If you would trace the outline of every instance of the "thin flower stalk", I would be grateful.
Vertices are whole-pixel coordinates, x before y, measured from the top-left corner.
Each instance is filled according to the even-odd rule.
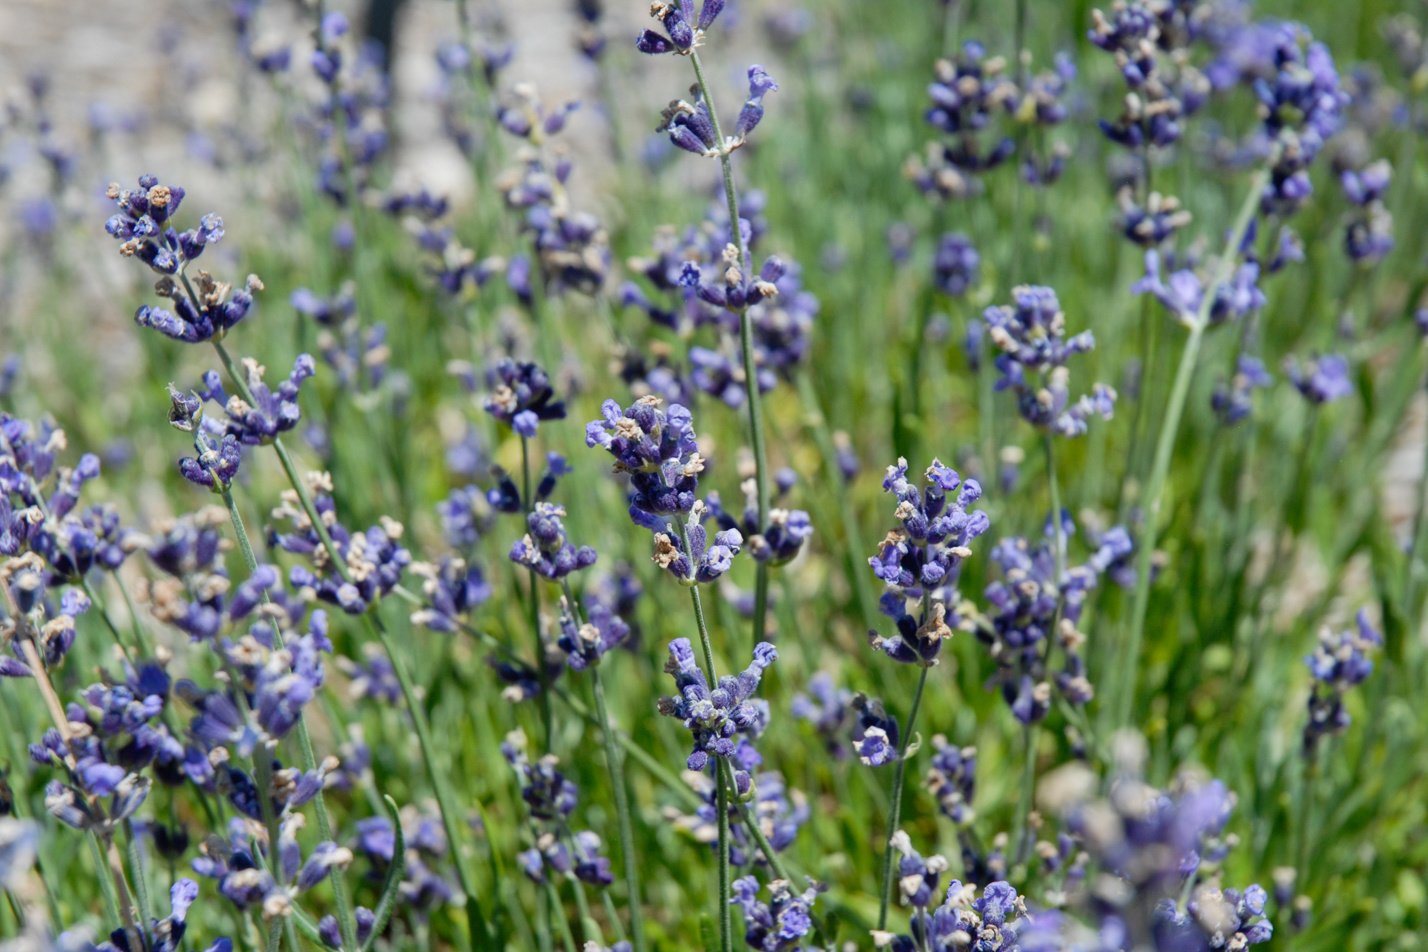
[[[901,814],[901,806],[909,744],[920,707],[930,666],[921,664],[919,678],[906,724],[901,737],[898,752],[898,761],[895,769],[886,830],[887,842],[884,852],[882,872],[878,930],[886,929],[888,911],[893,887],[893,860],[895,851],[892,842],[893,835],[898,831]]]
[[[1136,572],[1132,612],[1127,643],[1120,659],[1111,726],[1125,726],[1129,724],[1149,599],[1152,559],[1157,540],[1161,497],[1164,491],[1176,440],[1210,314],[1217,297],[1217,290],[1232,277],[1238,250],[1253,218],[1269,173],[1262,170],[1253,177],[1224,246],[1213,279],[1208,283],[1184,344],[1161,425],[1149,481],[1144,499],[1144,531],[1136,547]]]
[[[754,349],[754,333],[752,316],[747,305],[740,309],[740,340],[750,435],[754,457],[757,510],[760,528],[767,526],[770,504],[769,475],[756,363]],[[731,240],[738,254],[741,273],[749,275],[751,266],[740,230],[737,192],[733,176],[731,152],[722,148],[719,155],[723,185],[730,221]],[[769,565],[761,560],[756,567],[755,594],[753,617],[753,644],[764,640],[767,610]],[[725,142],[716,107],[697,50],[691,50],[689,56],[701,94],[707,106],[716,141]]]
[[[643,952],[645,942],[638,874],[636,867],[633,830],[626,778],[609,716],[600,664],[598,660],[591,668],[593,691],[610,782],[616,805],[618,832],[620,840],[634,952]],[[563,594],[578,626],[583,624],[580,609],[574,597],[568,578],[562,578]]]

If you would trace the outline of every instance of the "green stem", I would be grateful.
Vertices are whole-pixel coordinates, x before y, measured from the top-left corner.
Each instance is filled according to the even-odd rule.
[[[741,350],[750,435],[755,461],[756,501],[760,533],[767,528],[770,504],[769,477],[753,338],[754,334],[752,316],[747,305],[739,309]],[[730,220],[731,241],[737,251],[740,271],[746,282],[751,276],[751,262],[742,239],[736,189],[733,176],[731,154],[724,146],[725,141],[714,102],[697,51],[691,51],[689,56],[700,91],[708,111],[716,140],[719,144],[723,186]],[[761,561],[756,568],[755,599],[753,619],[753,645],[765,640],[769,566]]]
[[[560,928],[563,942],[566,952],[576,952],[577,947],[563,905],[560,900],[558,892],[553,881],[547,878],[545,888],[551,917],[555,919]]]
[[[619,756],[608,712],[600,666],[598,663],[591,668],[596,709],[600,723],[610,781],[615,797],[618,825],[628,898],[630,922],[635,952],[643,952],[645,944],[632,824],[622,760]]]
[[[138,839],[130,822],[126,820],[123,825],[126,837],[126,850],[128,857],[130,876],[133,882],[134,892],[141,921],[147,923],[150,918],[150,909],[147,878]]]
[[[533,662],[540,689],[539,695],[542,726],[548,751],[554,746],[553,723],[550,699],[550,685],[545,662],[545,645],[541,631],[539,597],[539,577],[534,567],[530,567],[528,573],[530,584],[529,611],[533,652]],[[529,440],[522,435],[521,440],[522,479],[522,499],[527,517],[533,512],[532,475],[529,458]]]
[[[723,771],[724,765],[721,758],[715,757],[716,804],[718,837],[718,887],[717,904],[720,929],[720,952],[732,952],[732,931],[731,912],[728,900],[730,895],[729,806]],[[711,643],[699,589],[697,584],[690,587],[691,597],[697,624],[708,684],[712,689],[718,682]],[[681,526],[680,532],[688,552],[688,540]]]
[[[1417,485],[1415,514],[1406,552],[1402,588],[1404,614],[1409,623],[1409,631],[1419,631],[1419,607],[1416,596],[1418,560],[1424,545],[1424,532],[1428,525],[1428,431],[1424,436],[1424,452],[1421,472]]]
[[[1262,170],[1254,176],[1226,242],[1212,279],[1206,283],[1199,308],[1192,321],[1176,373],[1164,417],[1161,421],[1152,470],[1143,505],[1144,527],[1136,547],[1136,578],[1128,641],[1119,662],[1120,667],[1111,727],[1116,728],[1128,725],[1134,700],[1136,679],[1149,599],[1151,559],[1157,540],[1160,505],[1175,444],[1211,308],[1218,290],[1232,275],[1239,247],[1255,211],[1266,177]]]
[[[885,833],[886,841],[883,864],[878,929],[885,930],[893,882],[893,853],[892,838],[897,831],[899,824],[908,748],[922,699],[930,667],[922,664],[911,708],[899,743],[898,762],[895,768],[888,823]]]

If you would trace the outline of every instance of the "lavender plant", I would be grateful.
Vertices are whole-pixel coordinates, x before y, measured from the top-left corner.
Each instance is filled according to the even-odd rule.
[[[1422,412],[1428,292],[1410,237],[1424,222],[1423,30],[1386,0],[1296,9],[1302,24],[1235,0],[1120,0],[1100,10],[1013,5],[721,2],[413,5],[389,25],[382,6],[237,4],[204,27],[160,2],[135,56],[132,23],[62,2],[33,14],[0,67],[0,316],[0,950],[457,950],[834,949],[1197,952],[1231,948],[1412,948],[1425,927],[1420,826],[1428,727],[1414,690],[1423,679],[1428,504]],[[864,463],[883,459],[892,523]]]

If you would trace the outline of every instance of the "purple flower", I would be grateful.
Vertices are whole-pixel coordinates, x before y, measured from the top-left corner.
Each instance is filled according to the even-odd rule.
[[[1322,405],[1350,395],[1353,391],[1353,385],[1349,375],[1348,361],[1343,355],[1327,354],[1302,362],[1292,357],[1285,362],[1285,372],[1298,391],[1314,405]]]
[[[487,374],[492,391],[485,403],[485,409],[492,416],[513,429],[524,438],[534,438],[539,422],[565,418],[565,403],[556,399],[548,374],[537,365],[529,362],[518,363],[508,358],[502,358]]]
[[[595,563],[598,554],[589,546],[574,547],[568,540],[563,520],[565,515],[565,508],[546,502],[537,502],[527,517],[528,533],[510,549],[509,558],[515,563],[527,566],[541,576],[553,581],[560,581],[573,572],[587,568]]]
[[[1316,650],[1304,659],[1315,682],[1308,703],[1309,717],[1304,730],[1304,751],[1312,755],[1323,736],[1342,734],[1351,722],[1344,705],[1344,698],[1348,690],[1366,680],[1374,668],[1370,654],[1383,645],[1382,635],[1372,627],[1365,611],[1359,610],[1354,627],[1337,633],[1328,628],[1322,629]]]
[[[802,940],[813,931],[812,910],[821,888],[812,882],[799,894],[787,880],[775,880],[769,884],[769,898],[767,903],[759,898],[760,887],[756,877],[746,876],[732,883],[732,897],[729,902],[742,908],[745,926],[745,941],[750,949],[762,952],[787,952],[803,948]]]
[[[1095,342],[1089,330],[1066,338],[1065,318],[1054,291],[1046,287],[1024,286],[1013,289],[1014,306],[989,307],[983,315],[991,341],[1002,352],[995,361],[1001,376],[996,385],[997,390],[1011,389],[1017,396],[1020,413],[1030,424],[1058,435],[1072,437],[1086,433],[1089,419],[1096,414],[1108,419],[1113,415],[1116,391],[1103,383],[1094,384],[1091,393],[1072,403],[1069,398],[1067,360],[1073,355],[1090,351]],[[1040,375],[1039,384],[1027,378],[1028,371]]]
[[[713,23],[725,6],[725,0],[703,0],[696,18],[693,0],[656,0],[650,7],[650,16],[662,23],[665,33],[649,29],[644,30],[636,39],[635,46],[641,52],[652,55],[671,53],[688,54],[702,42],[703,34]]]
[[[734,758],[738,748],[737,738],[757,739],[767,725],[769,713],[767,703],[753,698],[763,672],[778,656],[773,644],[761,642],[756,646],[751,664],[737,675],[721,677],[716,687],[711,691],[704,673],[695,663],[692,645],[688,639],[678,638],[669,643],[669,658],[664,669],[674,677],[677,692],[674,696],[661,698],[658,707],[661,714],[682,720],[693,735],[694,748],[687,761],[689,770],[702,771],[710,767],[710,756],[724,758],[733,769],[736,789],[748,788],[748,769]]]

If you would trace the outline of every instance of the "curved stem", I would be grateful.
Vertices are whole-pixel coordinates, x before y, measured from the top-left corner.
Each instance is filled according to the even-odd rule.
[[[1137,667],[1139,662],[1149,598],[1151,559],[1157,540],[1160,505],[1177,436],[1212,305],[1219,289],[1232,275],[1239,248],[1252,219],[1264,185],[1266,173],[1261,171],[1253,177],[1217,264],[1213,278],[1206,283],[1199,308],[1190,325],[1159,432],[1150,479],[1144,499],[1144,529],[1136,547],[1136,577],[1129,637],[1119,661],[1120,667],[1111,726],[1117,728],[1127,725],[1133,705]]]
[[[752,317],[748,305],[739,309],[741,350],[750,435],[755,463],[756,501],[760,533],[766,529],[770,504],[769,476],[754,347]],[[698,86],[708,111],[716,140],[721,145],[720,158],[723,185],[730,222],[730,237],[738,255],[740,271],[746,281],[751,275],[751,261],[743,242],[730,152],[722,147],[725,141],[715,105],[697,51],[691,51],[690,58]],[[769,566],[761,561],[756,568],[755,598],[752,645],[765,639]]]
[[[886,835],[878,925],[879,930],[885,929],[892,888],[893,847],[891,841],[898,828],[908,748],[920,706],[930,668],[923,664],[910,710],[899,745],[898,762],[895,769]]]

